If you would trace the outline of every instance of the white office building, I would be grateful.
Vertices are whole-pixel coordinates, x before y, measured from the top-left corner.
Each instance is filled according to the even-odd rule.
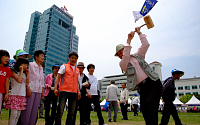
[[[176,89],[175,92],[177,96],[178,99],[180,99],[180,96],[190,94],[200,94],[200,77],[196,77],[192,78],[188,78],[177,80],[175,81],[175,85]]]

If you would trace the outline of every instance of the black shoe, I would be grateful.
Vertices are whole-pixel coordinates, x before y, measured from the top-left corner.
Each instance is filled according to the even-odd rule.
[[[108,122],[111,122],[111,119],[109,119]]]
[[[113,121],[116,122],[116,120]]]
[[[43,116],[39,116],[39,118],[46,118]]]
[[[128,120],[128,117],[127,119],[123,118],[120,120]]]

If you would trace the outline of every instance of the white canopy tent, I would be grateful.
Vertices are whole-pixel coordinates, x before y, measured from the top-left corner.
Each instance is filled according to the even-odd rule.
[[[129,106],[128,107],[128,111],[131,111],[132,107],[132,103],[131,105],[132,100],[129,98],[128,97],[128,102]]]
[[[160,105],[163,105],[163,102],[160,98]]]
[[[177,97],[173,102],[173,104],[178,105],[183,105],[185,103],[182,103]],[[163,105],[164,103],[160,98],[160,105]]]
[[[130,105],[132,101],[129,97],[128,102]]]
[[[200,101],[193,95],[191,99],[186,103],[188,106],[200,106]]]
[[[184,105],[184,103],[182,103],[176,96],[176,98],[173,102],[174,105]]]
[[[106,99],[105,99],[99,104],[102,106],[104,106],[106,102]]]
[[[99,104],[102,106],[104,106],[106,102],[106,99],[105,99]],[[119,102],[119,101],[118,100],[118,102]]]

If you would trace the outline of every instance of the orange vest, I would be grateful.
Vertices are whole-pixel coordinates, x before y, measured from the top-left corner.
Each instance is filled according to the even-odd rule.
[[[74,72],[73,69],[70,65],[70,63],[67,64],[62,64],[65,65],[65,69],[66,69],[65,73],[62,75],[60,84],[59,89],[59,91],[65,91],[70,92],[77,93],[78,81],[79,69],[75,66]]]

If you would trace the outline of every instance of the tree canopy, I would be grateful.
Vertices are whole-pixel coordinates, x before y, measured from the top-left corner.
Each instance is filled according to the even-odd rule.
[[[198,94],[190,94],[192,95],[188,94],[187,95],[183,95],[180,97],[180,101],[184,103],[186,103],[191,99],[193,95],[198,99],[200,100],[200,95]]]

